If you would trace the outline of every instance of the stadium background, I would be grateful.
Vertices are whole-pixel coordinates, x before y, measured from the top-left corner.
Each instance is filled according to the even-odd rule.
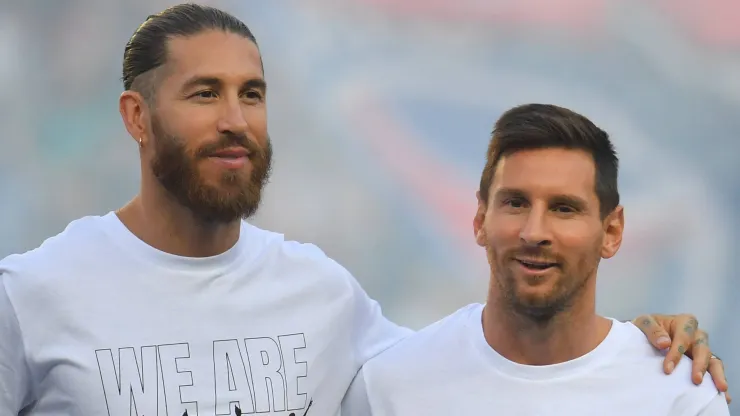
[[[645,312],[693,312],[712,335],[712,347],[726,360],[731,381],[740,382],[740,357],[735,356],[740,340],[740,272],[732,267],[740,252],[736,238],[740,231],[740,27],[740,4],[732,0],[450,0],[226,0],[208,2],[236,13],[254,30],[262,49],[269,86],[269,119],[276,155],[274,176],[256,224],[318,245],[352,271],[395,321],[418,329],[467,303],[484,300],[488,277],[483,252],[473,244],[471,226],[477,184],[492,123],[507,107],[532,101],[559,103],[583,113],[610,132],[622,159],[621,186],[627,219],[626,240],[617,258],[601,264],[599,311],[623,319]],[[0,173],[0,257],[32,248],[79,216],[104,213],[126,203],[138,190],[137,144],[127,136],[117,111],[123,44],[146,15],[176,2],[164,0],[11,0],[0,5],[0,124],[3,128]],[[740,413],[740,399],[731,408]]]

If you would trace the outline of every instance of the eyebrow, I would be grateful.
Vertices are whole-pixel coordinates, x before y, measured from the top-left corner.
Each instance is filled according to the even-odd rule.
[[[572,207],[579,211],[586,211],[588,205],[586,201],[578,197],[570,195],[556,195],[550,199],[552,203],[562,205],[567,205]]]
[[[220,78],[207,76],[196,76],[191,78],[183,84],[182,90],[186,91],[199,86],[209,87],[218,89],[223,86],[223,82]],[[260,78],[253,78],[244,82],[241,87],[242,90],[256,89],[264,93],[267,87],[266,82]]]
[[[495,199],[508,198],[526,198],[526,193],[520,190],[512,188],[502,188],[497,190],[495,194]]]

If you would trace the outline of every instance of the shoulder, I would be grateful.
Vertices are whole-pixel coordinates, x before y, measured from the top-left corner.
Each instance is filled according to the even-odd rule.
[[[71,222],[62,232],[47,239],[37,247],[24,253],[10,255],[0,261],[0,273],[6,282],[21,279],[25,281],[36,276],[44,275],[46,270],[60,270],[83,261],[91,256],[104,235],[104,231],[101,225],[101,216],[87,216]]]
[[[334,267],[339,266],[324,251],[314,244],[286,239],[283,234],[259,228],[245,222],[242,227],[249,233],[250,238],[258,238],[266,248],[269,254],[279,257],[281,260],[296,264],[300,264],[315,267]]]
[[[711,401],[708,405],[700,410],[699,413],[690,413],[686,412],[680,413],[681,409],[677,408],[675,409],[674,413],[681,414],[688,414],[691,416],[730,416],[729,410],[729,406],[727,402],[724,394],[717,394]]]
[[[366,363],[363,368],[366,382],[376,384],[384,384],[390,380],[399,380],[407,377],[411,380],[417,380],[420,373],[427,373],[431,370],[437,372],[444,372],[447,365],[457,366],[453,359],[471,348],[471,329],[470,324],[480,317],[483,305],[477,304],[470,304],[407,337],[396,345]]]
[[[625,334],[625,341],[614,363],[615,367],[627,379],[637,380],[642,386],[662,396],[671,398],[674,414],[696,415],[707,406],[719,395],[710,374],[706,373],[701,384],[697,386],[692,382],[692,360],[686,356],[682,357],[674,372],[667,376],[663,371],[664,352],[655,349],[640,330],[631,323],[616,323]]]
[[[265,230],[244,222],[243,228],[249,235],[249,239],[258,240],[262,251],[261,260],[265,273],[276,284],[285,284],[289,281],[302,285],[313,285],[320,286],[323,292],[338,294],[337,291],[350,294],[358,284],[350,272],[315,244],[285,239],[284,235],[276,232]]]
[[[249,238],[258,240],[264,251],[265,256],[271,265],[280,265],[287,268],[299,269],[306,273],[319,273],[337,278],[344,279],[350,276],[349,272],[335,260],[330,257],[320,248],[314,244],[286,239],[283,234],[263,229],[245,222],[242,228],[249,234]]]
[[[96,261],[101,256],[95,251],[101,249],[100,241],[106,236],[100,224],[101,217],[83,217],[72,222],[60,233],[47,239],[36,248],[24,253],[11,255],[0,261],[0,283],[8,300],[8,305],[13,304],[18,314],[23,308],[37,309],[40,304],[47,308],[66,291],[74,290],[79,291],[79,285],[75,283],[78,276],[75,272],[82,265]]]

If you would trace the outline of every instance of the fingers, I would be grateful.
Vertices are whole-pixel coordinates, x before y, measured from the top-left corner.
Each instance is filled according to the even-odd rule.
[[[652,315],[642,315],[631,322],[640,329],[645,334],[652,345],[657,349],[662,350],[670,347],[672,342],[667,330],[662,327]]]
[[[692,375],[692,381],[697,385],[701,384],[703,378],[709,367],[712,355],[709,345],[708,334],[702,330],[696,330],[693,343],[689,348],[689,353],[686,354],[693,358]]]
[[[708,370],[713,380],[715,385],[719,391],[727,393],[728,389],[728,383],[726,379],[723,362],[718,358],[714,357],[709,360],[708,366]],[[728,398],[728,402],[732,399]]]
[[[727,404],[731,404],[732,403],[732,399],[730,393],[728,392],[726,392],[725,395],[727,403]]]
[[[674,318],[671,326],[675,329],[675,333],[672,333],[673,339],[671,346],[666,356],[664,363],[664,369],[667,374],[672,373],[684,354],[686,354],[689,349],[692,345],[698,328],[698,320],[692,315],[679,315]],[[706,353],[711,354],[707,348]],[[708,360],[708,356],[704,357]]]

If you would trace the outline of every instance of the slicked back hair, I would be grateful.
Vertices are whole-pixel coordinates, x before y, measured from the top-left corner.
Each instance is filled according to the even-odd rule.
[[[122,78],[124,89],[138,91],[148,100],[153,99],[156,87],[155,70],[165,64],[167,60],[167,43],[169,39],[180,36],[185,37],[195,35],[208,30],[219,30],[240,35],[257,44],[254,36],[245,23],[227,12],[212,7],[189,3],[184,3],[166,9],[158,14],[150,15],[142,25],[134,33],[126,44],[123,61]]]

